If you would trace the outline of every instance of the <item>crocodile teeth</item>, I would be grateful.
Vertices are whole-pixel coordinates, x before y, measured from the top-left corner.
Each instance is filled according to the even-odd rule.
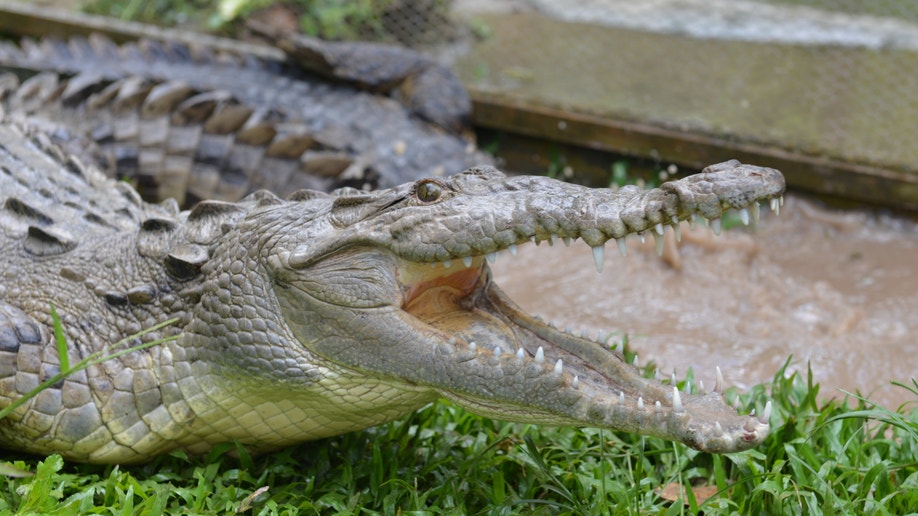
[[[477,344],[474,342],[470,342],[468,346],[469,349],[473,351],[477,350]]]
[[[627,256],[627,250],[626,245],[625,238],[621,237],[622,238],[617,238],[616,240],[620,254],[624,257]]]
[[[471,267],[472,263],[472,259],[473,260],[471,256],[467,256],[462,258],[464,266],[467,268]]]
[[[720,218],[716,218],[711,220],[711,227],[714,234],[719,236],[721,232],[721,226],[722,228],[721,220]]]
[[[552,233],[552,234],[549,235],[549,244],[550,246],[554,246],[558,239],[559,238],[558,235]]]
[[[577,376],[575,375],[571,383],[571,387],[575,389],[577,389],[579,385],[579,376]]]
[[[759,419],[762,423],[768,424],[771,416],[772,408],[772,404],[770,399],[766,404],[763,410],[762,414]]]
[[[595,267],[598,273],[602,273],[604,262],[604,246],[603,244],[592,247],[592,251],[594,262]]]
[[[491,264],[495,263],[497,257],[497,253],[495,252],[490,252],[492,253],[487,253],[485,256],[488,262],[493,263]]]
[[[646,236],[644,232],[642,231],[638,233],[638,234],[642,244],[645,244],[646,242]]]
[[[442,263],[445,268],[450,268],[452,265],[452,261],[450,260],[444,260]]]
[[[723,394],[724,386],[724,380],[720,367],[716,366],[715,384],[713,390],[714,393]]]
[[[657,234],[661,236],[664,234],[664,227],[662,223],[657,223],[654,228]]]
[[[770,202],[770,206],[771,210],[777,214],[778,212],[779,214],[780,207],[779,202],[777,198],[773,198],[768,202]]]
[[[559,376],[562,374],[563,370],[563,364],[562,359],[558,359],[555,364],[553,369],[553,373],[555,376]]]
[[[619,404],[624,404],[625,402],[625,396],[623,391],[620,391],[619,396]]]
[[[662,256],[663,253],[664,241],[661,235],[653,232],[653,237],[655,242],[656,252],[658,256]]]
[[[720,421],[715,421],[715,428],[718,434],[723,434],[723,430],[719,422]]]
[[[643,410],[644,408],[644,402],[642,397],[639,397],[637,403],[637,409],[639,410]]]
[[[676,241],[681,243],[681,225],[675,217],[674,218],[674,222],[673,227]]]
[[[739,212],[740,218],[743,225],[748,226],[750,222],[750,217],[749,210],[745,208],[742,208]]]
[[[635,368],[639,367],[639,358],[637,354],[635,354],[632,363]]]
[[[514,244],[510,244],[508,247],[508,251],[509,251],[511,255],[516,256],[517,254],[517,246]]]
[[[500,346],[496,346],[493,351],[493,355],[496,357],[500,357],[502,353]]]
[[[679,413],[684,412],[684,407],[682,403],[680,394],[677,387],[673,387],[673,395],[672,408],[674,412]]]
[[[760,207],[758,202],[754,202],[750,207],[751,214],[753,223],[757,224],[760,219]]]
[[[516,355],[517,359],[522,360],[525,358],[525,352],[523,348],[521,348],[517,350]]]
[[[567,248],[568,246],[569,248],[571,241],[572,241],[570,237],[563,237],[562,240]]]
[[[671,375],[670,382],[671,380],[671,385],[675,386],[677,382],[676,376],[676,372],[674,371]]]
[[[543,347],[540,346],[537,350],[534,359],[536,363],[543,363],[545,360]]]
[[[698,393],[703,395],[704,393],[705,395],[704,385],[702,380],[698,380]]]
[[[656,412],[662,412],[662,405],[660,401],[656,401],[654,404],[654,405]]]

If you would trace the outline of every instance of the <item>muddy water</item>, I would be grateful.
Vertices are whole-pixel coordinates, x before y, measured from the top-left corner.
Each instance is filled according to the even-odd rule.
[[[770,380],[791,354],[792,368],[805,376],[808,361],[824,397],[843,397],[839,389],[861,392],[892,408],[915,399],[906,390],[889,385],[891,380],[907,382],[918,373],[918,225],[907,220],[864,213],[831,211],[804,199],[788,196],[778,218],[765,208],[756,229],[734,228],[715,238],[709,228],[682,226],[683,242],[677,245],[668,227],[665,258],[657,258],[651,238],[645,246],[635,237],[628,239],[628,257],[621,257],[613,246],[607,246],[604,272],[597,275],[589,248],[581,242],[569,246],[522,246],[517,257],[502,256],[493,267],[496,282],[529,312],[594,336],[598,330],[626,332],[641,361],[652,360],[666,373],[675,367],[681,377],[689,366],[709,386],[717,364],[722,368],[728,383],[745,387]]]

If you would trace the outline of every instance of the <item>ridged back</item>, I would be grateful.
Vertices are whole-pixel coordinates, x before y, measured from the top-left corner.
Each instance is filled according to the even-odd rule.
[[[343,185],[386,188],[428,176],[451,174],[492,160],[474,150],[470,141],[419,119],[395,99],[287,68],[283,64],[250,56],[215,52],[207,48],[147,41],[119,46],[104,38],[93,36],[88,39],[24,41],[19,45],[0,43],[0,66],[78,75],[73,79],[48,87],[73,114],[63,117],[68,128],[89,132],[104,149],[112,141],[114,160],[130,170],[132,160],[136,162],[138,185],[146,196],[159,199],[167,195],[181,198],[185,188],[189,199],[205,198],[235,199],[264,186],[283,194],[306,186],[326,190]],[[10,109],[49,114],[51,120],[62,117],[60,109],[39,95]],[[210,172],[188,172],[188,146],[198,145],[193,157],[204,168],[211,161]],[[113,113],[128,106],[136,108],[137,124],[129,124],[123,112]],[[132,134],[149,134],[148,140],[128,145]],[[89,105],[79,103],[93,95],[92,108],[97,114],[86,117]],[[224,135],[197,141],[192,133]],[[139,129],[141,121],[158,130]],[[214,115],[220,122],[204,127]],[[232,106],[232,115],[222,112]],[[35,82],[52,82],[45,77]]]

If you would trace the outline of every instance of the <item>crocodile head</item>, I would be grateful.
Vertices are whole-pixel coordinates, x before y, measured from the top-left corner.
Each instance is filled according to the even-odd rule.
[[[507,177],[492,168],[476,168],[448,178],[429,179],[372,194],[346,190],[313,205],[309,224],[298,227],[295,219],[274,223],[286,230],[270,244],[272,251],[262,265],[268,269],[285,323],[302,346],[330,367],[449,399],[473,412],[501,419],[546,424],[605,427],[673,439],[703,451],[728,453],[747,449],[761,442],[769,433],[768,415],[739,415],[724,401],[719,370],[712,393],[686,393],[654,379],[647,379],[617,351],[601,343],[560,331],[523,311],[494,284],[488,265],[501,250],[513,254],[519,244],[581,238],[592,248],[598,269],[602,268],[605,242],[615,239],[624,253],[624,238],[631,233],[662,235],[664,228],[697,214],[716,222],[727,209],[757,210],[759,200],[777,200],[784,190],[784,179],[777,170],[745,165],[733,161],[710,167],[701,173],[648,191],[629,186],[619,190],[586,188],[541,177]]]

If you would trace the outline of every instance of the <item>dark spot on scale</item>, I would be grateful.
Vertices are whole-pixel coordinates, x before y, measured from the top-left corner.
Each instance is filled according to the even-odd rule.
[[[0,326],[0,351],[13,352],[13,353],[18,352],[21,342],[13,328],[6,326]]]
[[[199,245],[183,245],[177,247],[165,257],[164,264],[167,272],[175,278],[180,280],[189,279],[197,275],[204,263],[208,260],[209,256],[207,249]]]
[[[14,197],[9,197],[4,204],[4,209],[33,224],[43,226],[47,226],[53,224],[53,219],[39,210],[19,199]]]
[[[157,291],[154,285],[142,285],[128,290],[127,295],[128,301],[133,305],[138,305],[151,302],[156,297]]]
[[[45,228],[29,225],[26,238],[23,242],[23,247],[25,251],[35,256],[48,256],[61,254],[70,251],[76,247],[77,243],[73,236],[64,230],[53,226]]]
[[[145,219],[141,224],[141,230],[152,232],[166,232],[174,230],[176,227],[176,223],[170,219],[156,218]]]
[[[40,330],[36,323],[28,321],[20,323],[16,328],[16,332],[21,343],[28,344],[39,344],[43,343],[43,338]]]
[[[40,381],[46,381],[61,373],[59,366],[55,364],[43,363],[41,368]],[[62,378],[50,386],[56,389],[61,389],[64,383],[64,379]]]
[[[106,292],[103,297],[109,305],[116,306],[126,306],[128,303],[128,298],[124,294],[117,292]]]

